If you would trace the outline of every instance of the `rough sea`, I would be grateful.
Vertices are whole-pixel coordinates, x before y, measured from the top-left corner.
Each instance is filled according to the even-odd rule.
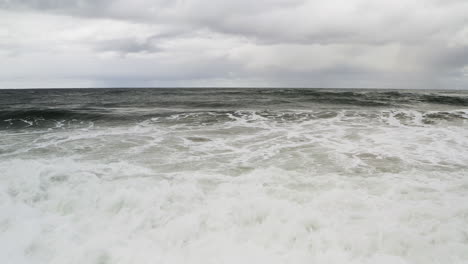
[[[431,264],[468,263],[468,91],[287,89],[39,89],[35,90],[0,90],[0,263],[11,264],[165,264],[188,263],[213,264],[227,263],[308,264],[321,263]]]

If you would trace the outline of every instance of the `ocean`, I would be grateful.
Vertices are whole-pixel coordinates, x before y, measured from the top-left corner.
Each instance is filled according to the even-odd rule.
[[[468,263],[468,91],[453,91],[326,89],[64,89],[0,90],[0,263],[75,263],[79,264],[174,263],[366,263],[393,264]]]

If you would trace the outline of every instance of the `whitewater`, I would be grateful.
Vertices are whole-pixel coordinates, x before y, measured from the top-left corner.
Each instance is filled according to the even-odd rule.
[[[468,92],[456,91],[341,90],[325,89],[61,89],[39,90],[0,90],[0,262],[5,264],[48,263],[52,264],[203,263],[364,263],[395,264],[468,263]]]

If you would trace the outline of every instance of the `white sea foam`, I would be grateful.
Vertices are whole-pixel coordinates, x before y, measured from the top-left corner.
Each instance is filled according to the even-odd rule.
[[[241,111],[225,113],[201,112],[154,118],[128,125],[66,128],[61,125],[54,129],[25,134],[2,131],[0,142],[0,261],[6,263],[272,263],[468,263],[468,125],[465,119],[455,117],[467,113],[465,109],[451,111],[454,117],[442,119],[439,112],[428,118],[428,111],[386,110],[295,111],[274,113],[253,111]]]

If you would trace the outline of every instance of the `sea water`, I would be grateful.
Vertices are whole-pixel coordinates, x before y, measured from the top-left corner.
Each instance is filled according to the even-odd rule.
[[[87,263],[106,264],[115,263],[326,263],[468,263],[468,93],[459,91],[336,90],[314,89],[56,89],[52,90],[0,90],[0,263]]]

